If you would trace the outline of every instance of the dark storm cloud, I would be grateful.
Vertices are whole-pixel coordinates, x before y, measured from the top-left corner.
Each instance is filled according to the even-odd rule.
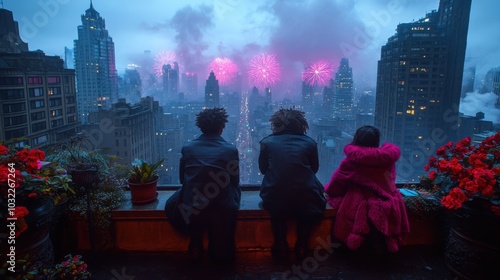
[[[201,5],[196,8],[192,8],[190,5],[181,9],[174,15],[170,21],[170,25],[177,33],[175,37],[177,43],[177,47],[176,49],[177,55],[182,57],[182,62],[185,67],[186,71],[194,71],[199,69],[203,60],[203,52],[208,48],[208,44],[204,41],[204,37],[203,35],[206,30],[214,25],[212,21],[213,15],[213,7],[205,5]]]
[[[353,9],[354,7],[352,3],[318,0],[313,1],[306,5],[301,1],[277,1],[272,8],[274,14],[279,21],[279,25],[273,33],[270,42],[272,51],[285,59],[295,61],[300,61],[304,63],[309,63],[321,59],[328,59],[326,60],[338,59],[342,54],[339,43],[349,41],[352,39],[354,33],[353,26],[362,26],[362,22],[357,18]]]
[[[203,53],[209,46],[204,37],[204,33],[210,28],[214,26],[213,20],[213,6],[201,5],[197,7],[186,6],[178,11],[169,19],[164,22],[151,24],[142,23],[141,28],[155,33],[159,33],[167,36],[167,32],[171,30],[175,31],[175,40],[176,46],[175,51],[178,59],[178,63],[182,65],[183,71],[194,72],[204,71],[203,67],[206,63]]]

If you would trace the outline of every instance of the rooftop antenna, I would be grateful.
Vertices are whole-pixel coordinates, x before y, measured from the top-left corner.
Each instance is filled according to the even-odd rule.
[[[4,6],[3,0],[0,1],[1,7],[3,10]]]

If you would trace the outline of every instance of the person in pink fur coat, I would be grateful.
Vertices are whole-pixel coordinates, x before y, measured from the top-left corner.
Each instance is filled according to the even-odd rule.
[[[363,244],[368,243],[378,251],[382,250],[392,252],[397,252],[401,243],[409,232],[409,225],[405,205],[401,194],[395,185],[396,173],[395,163],[400,157],[401,153],[399,147],[390,143],[386,143],[379,147],[380,133],[378,129],[372,126],[363,126],[357,130],[352,143],[345,146],[344,151],[346,158],[342,160],[340,165],[324,188],[328,196],[328,201],[336,214],[332,228],[332,237],[344,243],[351,250],[359,249]],[[385,243],[385,248],[380,246]]]

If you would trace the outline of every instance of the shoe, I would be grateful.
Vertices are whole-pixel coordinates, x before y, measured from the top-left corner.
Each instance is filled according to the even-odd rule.
[[[305,242],[297,241],[294,248],[295,255],[298,260],[303,259],[306,257],[308,250],[307,242]]]
[[[190,258],[192,262],[201,262],[201,261],[203,257],[203,247],[198,245],[199,246],[195,246],[191,244],[190,245],[188,251]]]
[[[287,241],[282,241],[284,242],[279,242],[272,245],[271,250],[272,255],[275,260],[286,260],[288,256],[289,250],[288,244]]]

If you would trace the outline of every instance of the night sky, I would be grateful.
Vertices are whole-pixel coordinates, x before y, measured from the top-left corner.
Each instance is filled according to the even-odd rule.
[[[153,56],[161,51],[172,51],[182,55],[181,67],[186,71],[198,73],[200,81],[208,77],[208,64],[216,57],[228,57],[236,63],[241,73],[245,73],[250,57],[264,52],[275,54],[281,65],[282,70],[281,91],[291,90],[290,85],[300,84],[300,73],[307,64],[320,60],[330,61],[336,70],[342,57],[348,57],[353,70],[355,83],[359,86],[376,86],[376,63],[380,57],[380,49],[394,33],[398,23],[413,22],[439,6],[439,0],[362,0],[352,1],[318,0],[272,1],[264,0],[176,1],[154,0],[141,1],[121,0],[93,0],[94,7],[106,21],[106,27],[115,44],[117,71],[122,74],[129,63],[140,64],[145,50],[150,50]],[[77,26],[81,24],[81,16],[90,5],[89,0],[4,0],[4,8],[13,11],[15,20],[19,22],[21,36],[29,45],[30,50],[42,49],[48,55],[63,55],[64,47],[72,48],[77,35]],[[500,66],[500,19],[498,15],[500,0],[472,0],[466,65],[477,65],[477,79],[481,80],[489,69]]]

